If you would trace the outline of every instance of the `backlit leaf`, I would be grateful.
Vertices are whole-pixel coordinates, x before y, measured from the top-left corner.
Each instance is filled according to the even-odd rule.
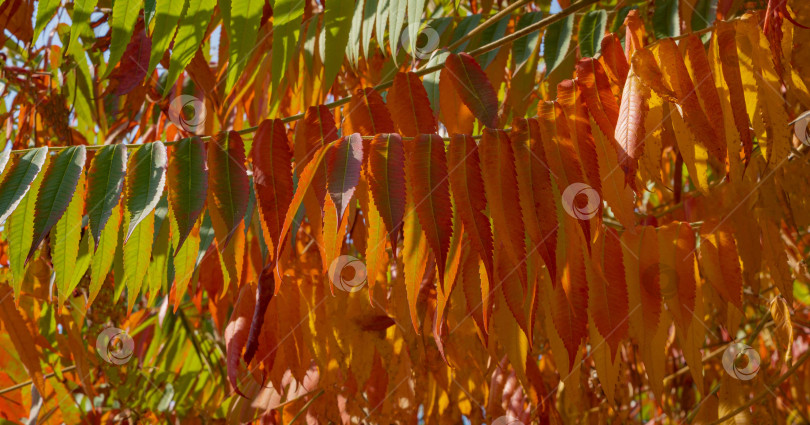
[[[168,94],[182,72],[191,61],[197,52],[202,41],[216,5],[216,0],[188,0],[185,10],[179,24],[169,63],[169,69],[163,89],[163,95]]]
[[[151,213],[157,204],[163,191],[166,180],[167,158],[166,149],[161,141],[145,144],[141,147],[130,157],[127,176],[127,185],[126,208],[130,218],[127,222],[127,228],[124,240],[128,241],[136,226]]]
[[[393,85],[388,94],[387,106],[396,125],[402,135],[413,138],[419,134],[431,134],[437,132],[437,125],[428,100],[424,87],[416,74],[400,72],[394,78]]]
[[[405,209],[405,156],[401,137],[397,134],[379,134],[372,140],[366,153],[366,173],[372,197],[388,232],[394,256],[396,256],[397,242],[402,226]]]
[[[126,169],[127,153],[127,146],[119,143],[105,146],[96,153],[88,171],[87,208],[91,232],[93,237],[95,246],[98,246],[100,238],[114,207],[118,205],[123,186]]]
[[[207,195],[209,169],[206,161],[207,153],[205,145],[198,136],[181,140],[171,148],[172,157],[168,165],[168,180],[172,182],[168,187],[168,196],[172,211],[172,215],[179,233],[174,249],[175,254],[181,249],[186,238],[197,221],[204,207]]]
[[[57,291],[59,305],[63,306],[73,291],[72,285],[78,256],[82,231],[81,218],[84,208],[85,178],[81,174],[73,197],[62,216],[52,229],[50,237],[51,253],[55,276],[55,284]]]
[[[592,58],[601,52],[601,42],[604,35],[606,26],[607,14],[604,9],[589,11],[581,20],[579,26],[579,33],[578,37],[580,49],[580,55],[584,58]]]
[[[126,48],[129,43],[138,17],[143,5],[143,0],[116,0],[113,4],[111,27],[110,53],[106,68],[104,68],[104,78],[108,77],[123,55]]]
[[[24,196],[28,191],[31,184],[40,172],[46,160],[48,151],[48,147],[41,147],[27,152],[20,158],[12,164],[8,171],[4,173],[2,183],[0,183],[0,223],[4,222],[12,213]]]
[[[337,215],[337,223],[341,222],[345,211],[353,197],[357,185],[359,181],[363,160],[363,141],[359,133],[355,133],[349,136],[344,136],[332,145],[326,157],[327,171],[327,191],[336,209]]]
[[[271,243],[277,247],[280,242],[280,233],[283,226],[284,214],[289,207],[293,196],[292,155],[286,133],[286,128],[281,120],[265,120],[260,125],[254,138],[251,156],[253,167],[253,182],[260,214],[264,228]]]
[[[209,183],[208,208],[215,211],[223,221],[225,233],[216,235],[220,250],[226,247],[238,225],[243,221],[247,210],[249,198],[249,182],[245,166],[246,161],[243,141],[237,132],[232,131],[220,133],[213,141],[208,143],[207,157],[209,172]]]
[[[473,57],[465,53],[451,54],[447,57],[446,64],[447,74],[465,104],[485,126],[494,128],[498,126],[498,100],[497,95],[486,75]]]
[[[82,174],[86,156],[85,146],[81,145],[67,148],[61,152],[54,158],[44,176],[37,198],[35,209],[32,245],[26,258],[26,263],[30,260],[39,245],[53,226],[57,223],[67,208],[73,197]],[[84,196],[84,190],[81,190],[80,195]]]

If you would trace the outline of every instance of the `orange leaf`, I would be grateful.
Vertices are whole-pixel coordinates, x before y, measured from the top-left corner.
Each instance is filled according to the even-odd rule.
[[[469,109],[462,101],[449,75],[446,76],[449,72],[447,68],[442,68],[439,79],[439,102],[441,115],[441,119],[449,134],[472,134],[475,122],[475,117]]]
[[[609,80],[601,63],[591,58],[584,58],[577,63],[576,70],[576,82],[583,95],[586,104],[591,115],[598,125],[602,132],[612,140],[614,135],[619,113],[619,106],[614,95],[611,91]]]
[[[710,67],[708,57],[700,37],[695,34],[690,34],[687,38],[681,41],[680,45],[684,52],[684,58],[690,69],[692,78],[698,82],[695,88],[700,104],[707,115],[713,117],[708,121],[713,127],[717,139],[712,139],[713,144],[707,146],[719,161],[726,161],[726,144],[722,106]]]
[[[396,258],[397,242],[402,225],[405,208],[405,174],[404,170],[405,158],[401,137],[397,134],[377,134],[371,142],[366,157],[366,168],[365,173],[368,179],[369,188],[375,204],[385,224],[391,244],[393,254]]]
[[[607,342],[611,350],[611,358],[615,358],[620,342],[626,337],[628,330],[628,292],[622,260],[622,251],[621,242],[615,229],[610,228],[605,232],[601,233],[596,243],[597,248],[595,252],[598,257],[593,261],[594,277],[589,283],[589,296],[591,310],[596,327],[600,334]]]
[[[695,261],[695,253],[696,241],[694,233],[688,223],[675,221],[658,229],[658,238],[660,254],[659,276],[662,296],[671,312],[676,325],[685,335],[692,321],[696,300]]]
[[[558,84],[557,99],[569,120],[569,127],[572,131],[572,138],[576,140],[576,146],[588,184],[602,197],[600,171],[587,108],[583,100],[582,92],[577,89],[573,80],[565,80]]]
[[[743,311],[743,282],[739,256],[735,239],[728,226],[712,224],[701,226],[701,230],[715,229],[710,233],[701,233],[701,240],[699,252],[699,258],[704,274],[709,282],[716,290],[723,300],[736,306],[738,310]]]
[[[368,136],[384,133],[391,133],[395,131],[394,124],[383,100],[381,96],[374,88],[369,87],[364,89],[357,89],[352,97],[348,107],[348,112],[346,116],[346,133],[358,133]]]
[[[266,236],[273,246],[277,248],[280,244],[280,233],[283,226],[284,212],[288,209],[293,197],[292,156],[289,145],[284,124],[280,119],[262,121],[255,135],[251,155],[254,177],[253,181],[258,209]]]
[[[389,91],[387,105],[393,119],[402,135],[413,138],[419,134],[429,134],[436,133],[438,129],[434,115],[431,109],[429,99],[420,79],[415,73],[408,73],[400,72],[394,77],[393,85]]]
[[[536,119],[525,119],[519,118],[514,121],[510,135],[515,158],[516,172],[522,214],[528,235],[533,247],[529,252],[538,251],[552,277],[556,276],[557,215],[550,175],[538,122]]]
[[[512,149],[512,144],[504,130],[495,130],[487,128],[484,132],[479,146],[482,163],[482,177],[493,223],[493,233],[498,244],[503,246],[506,253],[506,257],[511,265],[510,274],[516,271],[524,291],[528,288],[526,266],[525,233],[521,212],[514,153]],[[507,277],[496,274],[499,282]]]
[[[629,12],[625,19],[626,34],[625,39],[625,54],[626,58],[632,58],[634,52],[639,49],[643,48],[645,44],[646,33],[643,22],[640,17],[637,8]]]
[[[443,141],[440,136],[433,134],[421,134],[406,143],[406,178],[409,186],[412,190],[415,210],[428,243],[436,258],[441,283],[444,287],[444,273],[452,230],[451,224],[452,216],[452,209],[447,178],[447,164]]]
[[[640,346],[647,344],[652,338],[655,333],[659,323],[662,309],[661,300],[660,275],[658,240],[654,227],[650,226],[640,226],[635,232],[623,232],[622,237],[623,258],[629,297],[630,325],[631,331],[637,339]]]
[[[45,381],[40,364],[40,357],[37,351],[34,343],[34,339],[22,316],[15,306],[14,300],[10,286],[6,285],[0,285],[0,322],[3,323],[5,331],[9,336],[21,362],[32,379],[33,383],[40,394],[46,394]]]
[[[470,238],[472,246],[478,254],[483,262],[490,281],[494,281],[493,244],[492,234],[489,219],[485,214],[487,203],[484,194],[484,184],[482,179],[478,147],[470,135],[454,134],[449,144],[448,153],[449,183],[454,196],[456,209]]]
[[[551,305],[552,320],[568,354],[569,365],[573,365],[580,345],[587,334],[588,313],[587,309],[588,303],[588,286],[582,249],[576,241],[576,236],[570,234],[568,237],[565,261],[566,267],[561,270],[560,284],[553,289]]]
[[[720,162],[725,160],[725,142],[721,142],[700,103],[695,88],[678,47],[672,39],[662,39],[658,51],[658,58],[662,70],[678,100],[678,103],[681,107],[684,120],[694,137],[714,155]],[[719,110],[714,112],[720,114]]]
[[[449,77],[464,103],[481,122],[485,126],[494,128],[498,126],[498,97],[487,76],[473,57],[466,53],[456,54],[452,53],[447,57],[444,69],[448,72],[442,72],[442,77]]]
[[[272,266],[268,265],[261,273],[258,279],[258,283],[254,310],[243,358],[246,364],[250,364],[259,346],[259,339],[265,319],[265,315],[268,306],[273,297],[275,290],[275,280]]]
[[[619,38],[614,34],[606,34],[601,43],[601,55],[600,59],[605,67],[612,82],[619,87],[624,87],[626,78],[629,71],[629,66]]]
[[[717,22],[715,40],[719,53],[722,71],[722,77],[718,75],[717,78],[723,78],[728,88],[729,98],[734,121],[742,142],[745,164],[747,165],[750,160],[753,147],[753,134],[746,109],[745,94],[743,86],[737,49],[736,30],[733,23]]]

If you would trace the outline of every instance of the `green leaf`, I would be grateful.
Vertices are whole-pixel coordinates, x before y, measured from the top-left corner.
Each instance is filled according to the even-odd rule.
[[[149,30],[151,23],[154,18],[156,13],[157,1],[155,0],[144,0],[144,19],[147,35],[150,31]]]
[[[180,19],[184,10],[184,6],[188,0],[184,1],[180,0],[162,0],[157,3],[155,18],[155,23],[151,38],[152,46],[147,75],[151,75],[156,66],[160,62],[169,46],[170,43],[175,34]]]
[[[10,153],[11,151],[7,149],[3,149],[0,153],[0,174],[1,176],[3,171],[4,171],[10,157]]]
[[[389,10],[390,0],[380,0],[376,2],[374,1],[370,2],[376,4],[376,26],[375,31],[377,43],[381,51],[385,54],[385,45],[384,40],[385,30],[389,20]],[[367,51],[366,56],[371,56]]]
[[[188,6],[180,22],[170,60],[169,70],[163,92],[163,96],[167,95],[181,73],[191,61],[202,43],[216,4],[216,0],[188,0]]]
[[[16,207],[28,190],[30,185],[38,175],[47,157],[48,147],[41,147],[27,152],[15,163],[11,167],[8,172],[4,174],[2,183],[0,183],[0,223],[4,222]]]
[[[147,279],[148,285],[148,298],[147,305],[152,306],[157,295],[162,287],[168,287],[168,272],[170,259],[169,255],[170,247],[170,230],[172,226],[168,220],[164,220],[157,231],[156,238],[152,250],[152,259],[148,267]]]
[[[606,10],[600,9],[589,12],[581,19],[578,38],[580,46],[580,53],[582,57],[593,57],[601,52],[601,42],[604,36],[607,18]]]
[[[200,229],[199,220],[192,224],[194,227],[187,237],[185,242],[181,247],[179,244],[179,231],[176,227],[176,220],[172,218],[170,221],[172,228],[171,234],[173,247],[180,247],[173,250],[173,267],[175,271],[175,305],[179,305],[180,300],[183,298],[190,280],[198,263],[197,258],[200,245]],[[213,231],[210,227],[210,218],[209,220],[209,228],[211,234],[209,241],[213,239]],[[172,208],[170,215],[175,213]],[[207,249],[207,243],[205,249]]]
[[[522,37],[514,41],[513,46],[513,59],[516,65],[516,69],[520,69],[528,60],[540,40],[540,31],[538,30],[525,37]],[[519,31],[530,25],[540,21],[543,14],[540,12],[532,12],[522,15],[518,21],[515,31]]]
[[[472,14],[464,17],[454,31],[451,41],[451,45],[462,38],[476,27],[477,27],[482,17],[482,14]],[[465,50],[471,39],[469,39],[453,50],[453,53],[457,53]]]
[[[154,240],[154,210],[151,210],[134,228],[128,241],[124,244],[123,251],[123,262],[124,276],[127,293],[127,298],[128,314],[131,312],[147,273]],[[133,216],[128,212],[125,213],[125,222],[131,225]]]
[[[63,307],[73,289],[72,285],[82,231],[82,216],[84,200],[84,176],[80,175],[79,181],[76,187],[75,195],[69,203],[63,215],[54,226],[50,236],[51,256],[54,273],[54,283],[57,290],[58,304]]]
[[[175,243],[175,252],[179,251],[189,233],[194,226],[204,207],[208,186],[208,169],[206,163],[206,148],[199,136],[182,140],[175,145],[171,161],[168,169],[169,179],[172,183],[169,187],[169,199],[172,209],[172,216],[179,232],[178,239]]]
[[[61,0],[41,0],[37,2],[37,9],[36,20],[32,42],[36,43],[40,34],[45,27],[52,19],[61,3]]]
[[[135,228],[146,216],[150,214],[157,204],[163,191],[167,164],[166,149],[162,142],[158,141],[149,144],[145,144],[135,152],[130,160],[129,172],[127,178],[127,212],[131,215],[124,240],[127,243]]]
[[[80,242],[77,256],[71,283],[70,284],[70,292],[77,287],[85,275],[89,267],[93,254],[93,249],[94,249],[91,232],[84,232]]]
[[[362,50],[365,57],[368,58],[372,56],[371,52],[369,50],[370,42],[374,28],[376,14],[380,2],[373,0],[367,0],[365,3],[363,20],[362,31]],[[378,39],[382,39],[382,36],[378,35]],[[378,34],[382,34],[382,32],[378,32]]]
[[[397,50],[401,36],[402,28],[404,24],[405,20],[407,4],[407,0],[389,0],[389,42],[392,58],[396,63]]]
[[[421,27],[422,16],[425,5],[425,0],[408,0],[408,8],[407,12],[408,18],[408,35],[409,47],[408,51],[410,51],[414,60],[416,59],[418,34],[419,34]]]
[[[546,66],[546,77],[558,66],[562,63],[568,51],[573,31],[574,15],[572,14],[565,18],[550,25],[545,33],[544,48],[544,59]]]
[[[100,241],[91,260],[91,280],[87,305],[89,307],[97,295],[109,272],[112,266],[115,254],[117,252],[119,235],[122,220],[121,213],[121,204],[116,204],[113,209],[106,226],[101,233]]]
[[[36,200],[44,173],[39,173],[31,185],[30,190],[23,198],[19,205],[10,216],[6,224],[7,239],[9,251],[9,265],[11,270],[12,280],[12,286],[15,298],[19,300],[19,295],[23,278],[25,274],[27,248],[31,245],[33,238],[33,225]]]
[[[680,35],[679,0],[657,0],[655,3],[655,9],[653,15],[653,27],[656,38],[661,39],[671,37],[675,37]]]
[[[511,17],[507,15],[495,24],[485,29],[481,34],[480,44],[485,45],[504,37]],[[500,48],[497,48],[486,53],[476,58],[476,60],[480,65],[485,70],[493,60],[494,60],[498,53]]]
[[[109,59],[102,78],[107,78],[120,60],[123,55],[126,48],[130,41],[134,28],[136,22],[143,5],[143,0],[114,0],[113,5],[111,25],[111,38],[109,50]]]
[[[98,246],[101,234],[110,216],[112,210],[119,202],[126,171],[127,146],[119,143],[105,146],[96,153],[88,172],[87,213],[95,246]]]
[[[292,57],[297,45],[300,31],[301,21],[304,13],[305,3],[299,0],[277,0],[274,5],[273,30],[271,69],[271,96],[278,98],[277,90],[284,78],[287,64],[291,61]]]
[[[438,114],[440,107],[439,72],[435,72],[424,75],[423,79],[423,85],[426,91],[434,115]],[[450,53],[446,50],[442,50],[431,56],[426,67],[432,67],[445,62]]]
[[[87,28],[89,28],[90,17],[97,4],[98,0],[74,0],[74,5],[73,14],[71,18],[71,31],[69,41],[68,48],[74,47],[80,34]]]
[[[348,41],[354,7],[354,0],[332,0],[327,3],[324,18],[324,27],[321,33],[320,44],[320,52],[324,67],[324,79],[322,83],[322,92],[327,93],[334,81],[338,72],[343,63],[345,55],[345,49]]]
[[[84,145],[67,147],[55,157],[44,175],[41,187],[39,191],[35,207],[33,242],[26,258],[26,263],[30,260],[39,245],[51,229],[61,217],[70,203],[79,182],[83,169],[86,157],[86,150]]]
[[[716,16],[715,11],[717,4],[717,0],[698,0],[691,21],[692,31],[700,31],[710,26],[714,23]],[[711,37],[711,33],[706,33],[701,35],[701,38],[704,43]]]
[[[359,0],[355,3],[353,15],[350,27],[348,43],[346,45],[346,58],[352,67],[356,69],[360,54],[360,38],[362,29],[363,17],[364,0]]]
[[[230,92],[235,83],[241,75],[246,66],[251,53],[259,46],[256,41],[264,4],[264,0],[230,0],[231,6],[229,17],[229,24],[226,28],[229,42],[229,57],[226,84],[226,92]]]

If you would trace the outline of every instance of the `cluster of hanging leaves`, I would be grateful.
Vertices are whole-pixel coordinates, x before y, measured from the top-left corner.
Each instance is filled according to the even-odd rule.
[[[219,423],[360,423],[490,423],[502,416],[527,423],[707,423],[789,423],[808,419],[810,276],[807,267],[810,200],[807,134],[790,127],[810,105],[809,6],[802,1],[768,2],[661,0],[646,2],[504,2],[350,1],[78,0],[65,6],[54,0],[5,0],[0,2],[4,89],[0,192],[0,417],[13,421],[187,423],[206,416]],[[111,362],[95,340],[109,326],[122,329],[135,347],[123,362]],[[747,365],[725,359],[728,346],[750,345]]]

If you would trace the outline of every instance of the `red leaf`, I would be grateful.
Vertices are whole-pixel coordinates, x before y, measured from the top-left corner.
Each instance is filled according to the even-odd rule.
[[[516,163],[516,174],[520,198],[521,211],[528,235],[534,248],[527,250],[531,252],[536,249],[545,263],[552,279],[556,274],[557,218],[551,179],[537,119],[520,119],[514,120],[510,136]]]
[[[720,99],[711,70],[707,54],[699,35],[691,34],[681,42],[681,46],[684,50],[684,56],[688,61],[693,77],[699,81],[695,89],[700,103],[707,115],[712,117],[708,122],[713,126],[715,138],[711,139],[712,144],[707,146],[712,153],[719,161],[724,162],[726,158],[726,145],[724,123]]]
[[[588,286],[585,269],[582,249],[576,241],[573,235],[568,238],[568,243],[565,261],[567,265],[561,274],[561,284],[556,286],[553,290],[553,299],[551,303],[552,321],[566,349],[569,359],[569,368],[573,368],[574,362],[581,343],[587,335],[588,314],[587,310],[588,300]]]
[[[585,175],[590,186],[602,197],[601,179],[595,144],[587,108],[584,102],[582,92],[577,90],[573,80],[565,80],[558,84],[557,97],[569,120],[569,126],[576,141],[576,145]]]
[[[466,53],[451,54],[447,57],[444,69],[449,72],[442,73],[442,77],[449,76],[452,82],[464,103],[485,126],[493,128],[498,127],[498,114],[499,104],[497,95],[487,76],[473,57]]]
[[[267,308],[274,295],[275,289],[275,284],[272,263],[262,270],[261,274],[258,281],[255,306],[245,349],[244,358],[246,364],[249,364],[253,358],[259,346],[259,338],[263,325]]]
[[[598,331],[607,342],[611,350],[611,358],[615,358],[620,343],[628,334],[628,294],[622,257],[622,249],[621,242],[617,233],[614,228],[608,228],[606,232],[600,233],[600,237],[596,244],[602,248],[594,250],[600,255],[593,263],[594,269],[594,277],[589,284],[589,297],[593,319]]]
[[[151,45],[151,39],[144,30],[142,21],[139,21],[120,61],[114,72],[110,75],[110,79],[114,81],[110,84],[115,86],[115,95],[121,96],[130,92],[141,84],[146,76],[150,57]]]
[[[526,255],[524,240],[524,226],[521,214],[520,201],[515,166],[515,160],[511,142],[505,131],[486,128],[484,132],[479,147],[482,160],[482,173],[486,195],[493,223],[494,233],[497,249],[502,245],[510,262],[517,273],[524,290],[528,287],[525,261]],[[499,281],[506,277],[498,276]]]
[[[352,97],[348,109],[348,113],[346,117],[346,123],[347,133],[358,133],[368,136],[384,133],[391,133],[395,132],[394,124],[383,100],[380,94],[371,87],[363,89],[358,89]]]
[[[234,131],[220,133],[213,141],[208,144],[209,191],[210,195],[208,205],[209,209],[213,209],[219,216],[226,227],[226,235],[216,235],[221,250],[225,249],[234,232],[245,216],[249,200],[249,181],[245,166],[245,155],[243,142],[239,134]]]
[[[250,326],[250,315],[254,310],[255,300],[251,285],[243,285],[241,289],[232,314],[224,333],[226,348],[228,378],[235,392],[248,399],[241,391],[238,386],[237,376],[242,350],[246,343]]]
[[[398,72],[394,79],[392,87],[389,91],[387,105],[393,119],[402,135],[409,137],[414,137],[420,134],[431,134],[437,132],[437,124],[426,92],[419,77],[414,73]]]
[[[620,113],[615,135],[615,139],[617,143],[617,155],[618,162],[625,174],[625,182],[635,188],[635,175],[638,168],[638,160],[643,152],[643,142],[646,134],[644,127],[646,115],[648,108],[647,103],[649,96],[649,89],[642,84],[640,78],[632,71],[626,80],[621,100]]]
[[[337,223],[341,223],[343,215],[353,196],[360,177],[363,159],[363,140],[359,133],[355,133],[349,136],[342,137],[330,147],[326,157],[327,171],[327,190],[337,212]]]
[[[428,244],[436,257],[441,283],[444,287],[444,273],[452,231],[452,208],[448,184],[447,165],[444,148],[444,142],[440,136],[433,134],[421,134],[406,143],[406,176],[408,184],[413,191],[416,212],[426,237]]]
[[[576,68],[577,84],[583,95],[585,102],[592,117],[604,134],[612,140],[619,113],[619,106],[610,88],[610,83],[603,67],[601,63],[591,58],[584,58],[578,62]]]
[[[624,87],[626,78],[630,68],[619,38],[614,34],[607,34],[603,39],[601,45],[601,58],[609,75],[614,83],[620,87]]]
[[[323,105],[308,107],[305,116],[303,126],[303,145],[305,152],[300,153],[296,152],[296,169],[301,170],[308,164],[317,150],[331,142],[338,139],[338,133],[335,124],[335,118],[329,108]],[[312,185],[317,200],[322,210],[326,192],[326,170],[324,164],[317,172]]]
[[[284,213],[289,208],[293,195],[292,156],[283,121],[277,119],[263,121],[259,126],[255,135],[251,153],[254,177],[253,183],[259,212],[268,238],[275,248],[280,245],[280,233],[283,226]]]
[[[401,137],[397,134],[379,134],[371,141],[366,157],[366,174],[372,196],[388,232],[394,256],[396,256],[397,240],[402,227],[405,208],[405,174],[404,170],[405,158]]]
[[[489,219],[485,214],[487,203],[484,194],[484,184],[482,179],[478,147],[470,135],[454,134],[449,144],[448,153],[449,182],[455,201],[455,206],[463,224],[466,233],[470,238],[472,246],[479,255],[483,262],[490,281],[494,283],[493,240]]]

